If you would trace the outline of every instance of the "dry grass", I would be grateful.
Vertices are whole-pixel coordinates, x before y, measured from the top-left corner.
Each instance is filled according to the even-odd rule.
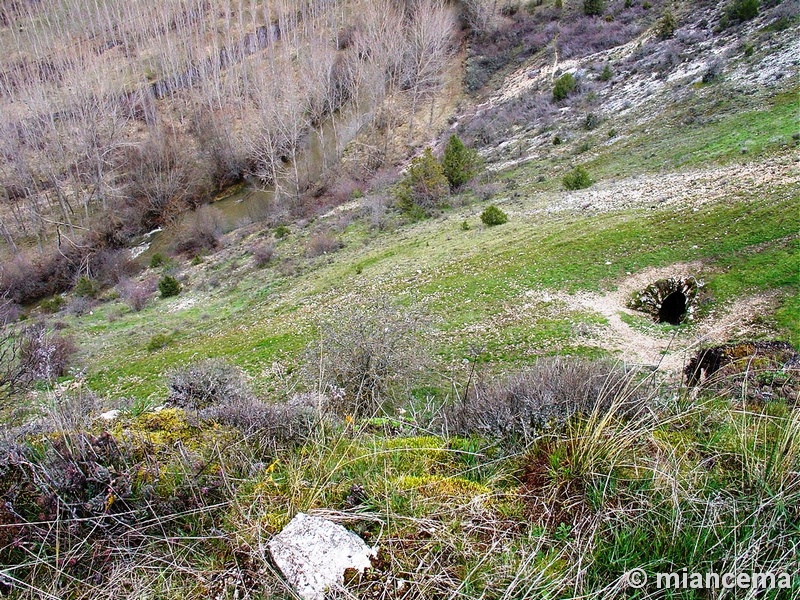
[[[144,411],[98,436],[93,415],[102,408],[95,397],[76,396],[44,408],[42,429],[6,431],[4,497],[9,498],[0,526],[0,552],[4,552],[4,582],[18,598],[107,598],[145,594],[141,597],[185,598],[219,597],[264,598],[277,592],[291,596],[266,551],[268,541],[299,511],[338,521],[380,549],[373,567],[332,592],[335,598],[514,598],[550,595],[596,599],[629,597],[624,573],[636,566],[656,573],[686,566],[691,570],[787,571],[798,548],[788,523],[799,517],[800,420],[796,409],[780,405],[748,411],[720,397],[692,401],[669,390],[647,391],[630,380],[606,402],[594,401],[587,412],[574,412],[566,421],[532,433],[528,445],[512,447],[493,437],[432,436],[411,420],[398,421],[395,432],[376,434],[375,419],[332,421],[320,419],[319,407],[270,406],[254,401],[201,412],[197,425],[180,410]],[[26,514],[15,482],[27,476],[43,499],[52,493],[57,502],[39,503],[44,515]],[[109,486],[92,491],[91,478],[75,479],[71,472],[98,473],[98,465],[108,470]],[[308,423],[289,436],[276,433],[296,417]],[[630,412],[631,397],[651,409]],[[131,477],[130,494],[122,492],[124,477]]]

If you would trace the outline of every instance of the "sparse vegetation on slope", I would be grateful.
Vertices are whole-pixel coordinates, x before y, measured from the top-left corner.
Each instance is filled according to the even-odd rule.
[[[136,270],[113,239],[86,244],[72,234],[101,214],[82,214],[75,174],[53,181],[39,216],[57,216],[58,258],[31,262],[27,252],[0,266],[0,277],[27,287],[0,297],[0,594],[15,598],[294,598],[269,555],[269,543],[300,511],[339,522],[379,551],[365,574],[348,573],[336,598],[647,598],[665,594],[692,600],[739,592],[716,589],[657,589],[658,573],[775,573],[775,585],[749,594],[774,600],[799,596],[800,456],[800,250],[796,158],[796,83],[785,76],[798,23],[785,3],[762,4],[751,20],[730,19],[727,5],[612,1],[590,2],[391,2],[304,3],[295,15],[281,2],[272,8],[293,69],[337,55],[328,82],[358,104],[358,90],[338,86],[340,66],[377,95],[335,175],[298,197],[291,184],[301,147],[270,146],[289,179],[268,192],[240,183],[212,206],[177,214],[196,185],[186,174],[235,180],[237,143],[254,122],[234,113],[229,136],[225,109],[191,101],[196,93],[245,71],[253,76],[264,65],[258,27],[274,23],[258,3],[214,14],[215,2],[166,6],[172,20],[148,24],[157,40],[178,40],[189,29],[198,36],[179,66],[134,54],[136,22],[118,30],[121,43],[85,59],[98,65],[125,48],[127,61],[150,61],[158,117],[124,144],[138,191],[166,226],[136,240]],[[251,93],[246,101],[287,127],[336,110],[329,97],[289,106],[290,89],[270,90],[260,105]],[[168,79],[209,49],[225,49],[253,24],[257,35],[206,83]],[[0,11],[0,35],[26,39],[11,23],[48,7],[14,2]],[[105,39],[106,26],[93,13],[74,25],[81,44]],[[101,185],[87,203],[119,211],[110,189]],[[554,87],[568,73],[575,84],[563,98],[554,98]],[[216,166],[211,172],[183,160],[208,154]],[[65,25],[30,21],[33,36]],[[453,36],[454,9],[463,9],[465,30]],[[8,197],[9,215],[35,200]],[[634,568],[650,580],[641,591],[631,586]],[[20,300],[69,288],[34,306]],[[0,112],[7,77],[0,71]],[[94,22],[95,39],[78,35]]]

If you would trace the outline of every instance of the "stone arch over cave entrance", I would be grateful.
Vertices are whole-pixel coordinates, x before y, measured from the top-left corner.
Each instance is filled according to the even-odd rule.
[[[668,323],[674,325],[679,325],[686,315],[687,309],[687,297],[680,291],[674,291],[664,298],[658,311],[657,321],[661,323]]]
[[[633,294],[628,303],[628,307],[647,313],[657,322],[678,325],[692,317],[695,302],[698,292],[702,285],[695,277],[688,276],[684,277],[672,277],[658,280],[650,284],[644,289]]]

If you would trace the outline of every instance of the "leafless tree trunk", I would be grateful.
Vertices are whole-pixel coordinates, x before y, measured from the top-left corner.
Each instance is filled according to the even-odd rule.
[[[408,46],[406,58],[406,79],[411,92],[411,113],[408,126],[408,145],[412,143],[414,120],[419,102],[426,96],[431,97],[441,89],[443,72],[454,49],[453,42],[453,33],[455,25],[455,16],[451,8],[440,0],[417,0],[414,5],[414,11],[408,32]]]

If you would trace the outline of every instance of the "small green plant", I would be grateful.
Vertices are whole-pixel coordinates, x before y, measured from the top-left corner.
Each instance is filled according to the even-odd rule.
[[[480,168],[480,158],[475,150],[466,147],[457,135],[453,134],[450,138],[446,146],[442,160],[442,166],[443,172],[449,183],[452,189],[456,189],[468,182],[477,174]]]
[[[651,7],[652,9],[652,4],[650,2],[646,1],[644,3],[643,1],[642,8],[645,10],[649,10]]]
[[[491,205],[485,209],[480,216],[481,220],[485,225],[490,226],[500,225],[505,223],[509,220],[507,214],[494,205]]]
[[[786,16],[782,16],[776,20],[769,25],[763,30],[773,32],[778,32],[787,30],[792,24],[792,20]]]
[[[165,256],[159,252],[155,252],[152,256],[149,264],[150,268],[157,268],[163,266],[167,260]]]
[[[274,234],[277,239],[281,239],[286,237],[290,234],[290,229],[285,225],[281,224],[276,227],[274,231]]]
[[[588,113],[584,121],[584,128],[589,131],[596,129],[600,125],[601,119],[597,114],[593,113]]]
[[[560,522],[558,526],[554,532],[554,538],[559,541],[564,542],[570,538],[572,530],[572,527],[566,523]]]
[[[598,16],[602,14],[604,9],[604,4],[603,0],[584,0],[583,7],[583,11],[585,15],[590,16]]]
[[[743,45],[743,52],[745,57],[749,57],[753,55],[755,50],[753,44],[752,44],[748,42]]]
[[[166,298],[176,296],[181,292],[181,286],[177,279],[169,275],[165,275],[158,281],[158,289],[162,298]]]
[[[55,295],[41,301],[39,305],[40,308],[43,312],[52,314],[58,312],[62,308],[65,303],[65,299],[59,295]]]
[[[461,226],[460,226],[462,231],[468,231],[472,228],[471,227],[468,221],[464,220],[461,224]]]
[[[554,6],[556,10],[560,10],[559,11],[563,9],[563,0],[555,0]]]
[[[608,81],[612,78],[613,74],[609,64],[606,64],[601,72],[599,76],[599,80],[604,82]]]
[[[553,137],[553,142],[552,140],[553,145],[558,145],[562,144],[562,138],[558,135],[557,135]]]
[[[98,291],[95,282],[87,276],[81,276],[75,286],[74,291],[77,296],[82,297],[94,297]]]
[[[201,264],[202,264],[203,260],[201,256],[197,255],[192,258],[192,259],[190,263],[192,266],[197,266]]]
[[[664,40],[672,38],[677,27],[677,22],[672,12],[667,9],[663,14],[658,22],[656,31],[658,39]]]
[[[161,349],[165,347],[171,343],[173,338],[171,335],[163,334],[156,334],[149,339],[145,349],[149,352],[154,352]]]
[[[566,190],[576,190],[588,188],[593,183],[587,171],[581,166],[577,166],[563,177],[562,182]]]
[[[565,99],[577,88],[577,83],[572,73],[565,73],[556,80],[553,90],[553,100],[557,102]]]

